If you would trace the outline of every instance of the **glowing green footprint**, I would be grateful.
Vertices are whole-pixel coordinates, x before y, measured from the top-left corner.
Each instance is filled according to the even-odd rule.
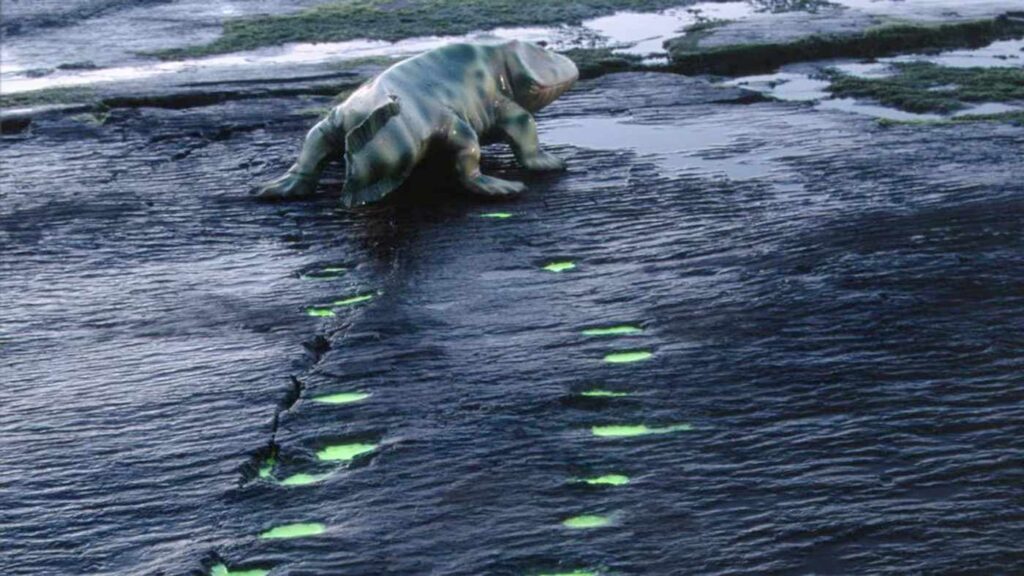
[[[619,474],[609,474],[601,476],[583,479],[582,481],[589,485],[597,485],[620,486],[626,485],[630,483],[630,478],[627,476]]]
[[[607,526],[611,523],[610,519],[604,516],[592,515],[581,515],[566,519],[562,523],[563,526],[573,529],[587,529],[603,527]]]
[[[591,389],[580,393],[581,396],[595,398],[608,398],[627,397],[631,394],[622,392],[618,392],[600,389]]]
[[[317,454],[318,459],[324,461],[350,461],[359,456],[372,452],[377,449],[377,444],[357,443],[345,444],[328,446],[318,451]]]
[[[543,265],[543,269],[550,272],[558,273],[576,268],[575,262],[567,261],[560,261],[558,262],[552,262],[544,266]]]
[[[512,218],[513,214],[505,212],[492,212],[490,213],[485,213],[480,215],[481,218],[496,219],[505,219]]]
[[[604,357],[604,361],[607,363],[619,364],[626,363],[630,363],[642,361],[649,359],[654,356],[652,352],[644,350],[637,350],[635,351],[629,351],[617,352],[609,354]]]
[[[639,425],[613,425],[595,426],[591,428],[592,434],[599,437],[633,437],[656,434],[662,434],[676,432],[691,431],[693,427],[689,424],[682,424],[663,427],[651,427],[641,424]]]
[[[337,278],[347,272],[347,269],[342,267],[326,267],[318,270],[301,275],[299,279],[306,280],[328,280]]]
[[[319,523],[295,523],[277,526],[260,534],[260,539],[287,539],[314,536],[322,534],[326,531],[326,525]]]
[[[581,333],[585,336],[610,336],[635,335],[643,332],[643,329],[639,327],[630,325],[617,325],[619,326],[599,327],[584,329]]]
[[[273,456],[269,456],[263,463],[258,470],[258,477],[264,479],[272,477],[273,471],[276,464],[276,458]]]
[[[332,302],[332,306],[337,307],[343,307],[350,306],[368,301],[374,298],[375,295],[369,294],[350,297]]]
[[[269,574],[269,570],[263,569],[252,569],[230,570],[225,564],[217,564],[211,567],[210,576],[265,576]]]
[[[362,401],[370,397],[371,393],[355,392],[344,392],[342,393],[338,393],[318,396],[311,399],[315,402],[336,405],[355,403]]]
[[[364,294],[338,300],[332,302],[328,305],[311,306],[306,309],[306,315],[313,317],[332,317],[337,316],[333,308],[338,308],[352,306],[368,301],[374,298],[374,294]]]

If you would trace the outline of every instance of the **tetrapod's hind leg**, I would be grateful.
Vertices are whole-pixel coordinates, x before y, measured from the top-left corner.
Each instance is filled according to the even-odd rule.
[[[462,118],[454,117],[451,125],[446,135],[446,143],[456,154],[456,172],[461,183],[470,191],[476,194],[493,197],[511,196],[524,191],[526,187],[523,183],[496,178],[482,174],[480,170],[480,147],[478,135]]]
[[[340,157],[344,154],[344,134],[339,128],[332,112],[330,116],[319,122],[308,132],[298,159],[285,174],[269,182],[260,188],[257,198],[261,200],[277,201],[307,197],[313,194],[324,168],[330,159]]]

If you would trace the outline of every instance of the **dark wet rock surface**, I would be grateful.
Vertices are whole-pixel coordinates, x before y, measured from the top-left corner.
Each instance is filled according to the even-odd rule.
[[[672,75],[622,74],[583,83],[539,117],[543,139],[570,164],[566,174],[527,177],[501,148],[487,150],[491,172],[530,179],[531,191],[511,203],[482,203],[453,193],[439,182],[417,180],[390,205],[345,212],[330,198],[281,206],[253,203],[246,192],[287,166],[312,118],[303,108],[328,105],[328,96],[255,98],[187,108],[115,108],[101,124],[54,112],[3,142],[0,285],[6,311],[0,348],[6,381],[0,393],[0,522],[6,574],[198,574],[216,561],[276,568],[273,574],[533,574],[589,567],[605,574],[885,573],[1012,574],[1024,570],[1020,507],[1024,392],[1020,390],[1024,265],[1024,127],[996,124],[881,127],[869,119],[789,103],[752,101],[742,92]],[[596,438],[588,428],[608,424],[682,425],[693,430],[631,438]],[[272,476],[330,473],[317,484],[287,488],[254,473],[273,446],[278,456]],[[295,540],[257,540],[259,532],[293,522],[322,522],[325,534]],[[320,462],[316,451],[349,442],[378,444],[374,451],[343,463]],[[376,297],[323,319],[306,316],[307,307],[369,293]],[[580,329],[620,324],[643,325],[640,336],[585,337]],[[571,531],[561,521],[584,513],[610,517],[609,527]],[[315,395],[365,391],[372,397],[346,406],[314,403]],[[631,476],[628,486],[588,486],[572,479],[614,473]],[[610,365],[601,359],[621,350],[649,350],[652,359]],[[627,398],[578,398],[588,387],[630,392]],[[310,280],[302,274],[327,267],[347,268],[338,278]],[[622,139],[612,142],[587,126],[620,127]],[[571,260],[577,268],[553,274],[541,266]],[[337,194],[338,167],[323,188]],[[511,218],[481,218],[499,210]]]
[[[875,58],[913,52],[923,53],[960,48],[981,48],[997,40],[1018,39],[1024,36],[1024,21],[1017,12],[991,13],[992,7],[988,4],[982,12],[966,11],[976,17],[968,17],[956,12],[941,18],[936,14],[926,12],[898,19],[891,16],[838,8],[811,13],[798,12],[769,15],[761,18],[707,25],[665,43],[670,58],[669,69],[685,74],[707,73],[733,75],[771,72],[786,64],[836,58]]]

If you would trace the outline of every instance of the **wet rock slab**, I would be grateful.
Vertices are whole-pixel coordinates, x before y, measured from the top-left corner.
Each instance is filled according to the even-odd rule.
[[[414,181],[391,205],[341,212],[330,198],[272,207],[247,200],[248,188],[285,168],[311,120],[294,97],[249,99],[181,109],[138,107],[113,110],[102,123],[49,114],[3,144],[0,286],[12,309],[0,352],[9,379],[0,395],[0,450],[18,456],[3,470],[11,573],[138,573],[203,571],[214,564],[272,566],[294,574],[534,574],[588,567],[601,573],[820,571],[892,573],[1018,570],[1021,566],[1011,487],[1018,485],[1020,338],[1024,159],[1024,128],[997,124],[881,127],[869,119],[789,103],[752,101],[740,92],[669,74],[621,74],[583,83],[539,117],[543,140],[570,163],[565,175],[521,175],[503,148],[487,149],[489,171],[530,180],[530,192],[511,203],[479,203],[433,181]],[[378,296],[323,319],[306,316],[306,307],[371,291]],[[343,461],[320,461],[318,451],[356,443],[376,448]],[[317,525],[315,536],[262,540],[256,536],[289,525]],[[641,334],[594,338],[582,329],[623,324],[643,325]],[[685,433],[597,437],[590,430],[668,429],[686,424]],[[361,402],[331,406],[311,399],[352,390],[372,394]],[[573,480],[613,473],[630,476],[629,486],[592,486]],[[566,518],[605,517],[598,529],[566,532]],[[589,387],[629,393],[629,397],[572,400]],[[277,453],[272,482],[255,473],[270,446]],[[606,357],[647,351],[643,361],[617,364]],[[344,268],[335,278],[310,280],[309,270]],[[293,487],[278,481],[300,473],[318,480]],[[543,266],[570,261],[575,267],[552,274]],[[337,194],[337,168],[324,189]],[[38,542],[60,542],[60,552],[46,551]]]
[[[814,12],[788,12],[735,21],[711,22],[690,30],[684,35],[665,42],[670,58],[669,68],[682,73],[711,73],[732,75],[773,71],[782,65],[817,60],[858,57],[872,58],[906,53],[962,47],[982,47],[994,41],[1024,36],[1024,18],[1016,4],[1007,2],[990,2],[973,4],[960,9],[942,5],[910,5],[917,10],[902,11],[895,8],[899,3],[860,4],[853,2],[854,7],[823,8]]]

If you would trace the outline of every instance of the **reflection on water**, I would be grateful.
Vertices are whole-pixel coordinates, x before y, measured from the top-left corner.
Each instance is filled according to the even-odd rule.
[[[570,145],[599,150],[616,150],[629,149],[653,159],[661,166],[676,174],[689,172],[712,175],[723,175],[731,179],[750,179],[762,176],[771,169],[771,156],[763,153],[732,153],[724,151],[743,135],[713,122],[696,121],[684,125],[672,124],[638,124],[629,118],[597,117],[579,117],[542,124],[542,140],[547,143]]]
[[[814,78],[807,74],[790,72],[780,72],[775,74],[748,76],[726,82],[722,85],[741,87],[757,91],[781,100],[794,101],[814,101],[828,97],[827,87],[831,84],[826,80]]]
[[[953,50],[934,55],[906,55],[880,60],[884,62],[894,62],[925,61],[944,66],[961,68],[976,67],[1024,67],[1024,39],[997,41],[985,47],[974,49]]]
[[[822,110],[835,110],[872,116],[878,118],[899,121],[937,121],[943,118],[940,114],[913,113],[877,104],[863,102],[850,98],[835,98],[821,101],[815,107]]]

